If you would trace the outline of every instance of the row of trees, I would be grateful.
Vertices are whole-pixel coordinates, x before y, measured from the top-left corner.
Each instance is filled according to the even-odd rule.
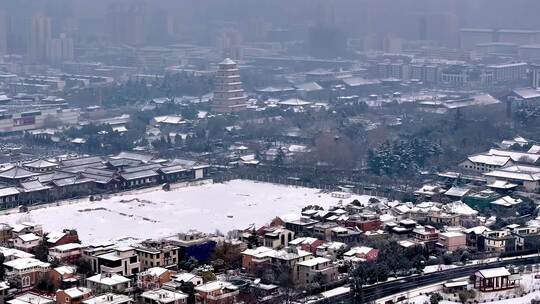
[[[114,106],[129,105],[153,98],[165,96],[171,97],[180,96],[192,96],[199,97],[210,92],[213,87],[213,77],[207,76],[195,76],[184,72],[182,73],[167,74],[163,77],[157,77],[151,81],[141,80],[132,80],[106,87],[92,87],[72,90],[67,92],[65,97],[72,102],[82,104],[94,104],[99,100],[103,106]]]
[[[415,139],[398,140],[390,142],[385,142],[376,149],[370,149],[368,152],[368,164],[369,168],[374,174],[381,175],[400,176],[409,173],[416,173],[420,168],[424,168],[430,159],[436,157],[442,153],[441,147],[437,143],[424,139]]]

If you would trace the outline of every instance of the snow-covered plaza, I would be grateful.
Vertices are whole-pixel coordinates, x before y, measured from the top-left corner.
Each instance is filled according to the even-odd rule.
[[[315,189],[280,185],[242,180],[236,180],[225,183],[194,186],[165,191],[156,188],[115,195],[103,200],[91,202],[87,199],[82,199],[76,202],[63,202],[32,210],[27,213],[20,213],[14,210],[0,216],[0,222],[11,224],[23,222],[34,222],[43,225],[44,231],[56,231],[67,228],[77,228],[82,242],[119,241],[133,242],[149,238],[158,238],[193,229],[205,232],[214,232],[218,230],[225,232],[235,229],[247,228],[252,224],[260,225],[270,222],[276,215],[285,218],[298,217],[302,208],[307,205],[316,204],[326,208],[339,202],[341,199]],[[343,201],[348,202],[355,198],[365,202],[369,196],[356,196]]]

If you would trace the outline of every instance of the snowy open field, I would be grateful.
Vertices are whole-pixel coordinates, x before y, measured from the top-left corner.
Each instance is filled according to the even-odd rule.
[[[33,222],[42,224],[45,231],[56,231],[66,228],[77,228],[82,242],[111,241],[132,237],[131,241],[168,236],[191,229],[207,232],[213,232],[217,229],[224,232],[239,228],[247,228],[251,224],[261,225],[267,223],[275,216],[281,216],[287,218],[298,217],[302,207],[311,204],[316,204],[325,207],[337,203],[340,199],[315,189],[280,185],[241,180],[236,180],[221,184],[209,184],[176,189],[168,192],[156,189],[152,191],[144,190],[115,196],[93,203],[86,198],[75,204],[64,204],[33,210],[27,213],[16,213],[0,215],[0,222],[12,224],[23,222]],[[343,201],[348,203],[354,198],[364,201],[368,200],[369,196],[356,196]]]

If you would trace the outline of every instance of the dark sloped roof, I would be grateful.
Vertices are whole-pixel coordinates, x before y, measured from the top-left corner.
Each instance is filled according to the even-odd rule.
[[[152,170],[144,170],[140,171],[128,173],[126,172],[120,174],[120,176],[126,180],[131,180],[135,179],[151,177],[158,176],[158,174],[156,171]]]
[[[39,159],[40,160],[36,160],[29,162],[23,164],[24,167],[35,168],[42,168],[55,167],[59,165],[56,163],[45,160]]]
[[[32,172],[21,167],[17,166],[10,169],[0,172],[0,176],[1,178],[10,179],[21,179],[33,177],[39,175],[38,173]]]
[[[23,187],[24,192],[31,192],[45,190],[50,189],[50,187],[42,184],[40,181],[36,180],[31,180],[33,181],[22,182],[21,185],[22,189]]]
[[[62,165],[66,167],[71,167],[84,165],[91,164],[102,163],[103,159],[101,157],[97,156],[92,156],[88,157],[85,157],[73,159],[64,160],[62,161]]]

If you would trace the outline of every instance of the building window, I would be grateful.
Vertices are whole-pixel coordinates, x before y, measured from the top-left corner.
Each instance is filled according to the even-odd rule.
[[[25,287],[31,286],[30,285],[30,278],[29,276],[26,276],[22,277],[22,286]]]

